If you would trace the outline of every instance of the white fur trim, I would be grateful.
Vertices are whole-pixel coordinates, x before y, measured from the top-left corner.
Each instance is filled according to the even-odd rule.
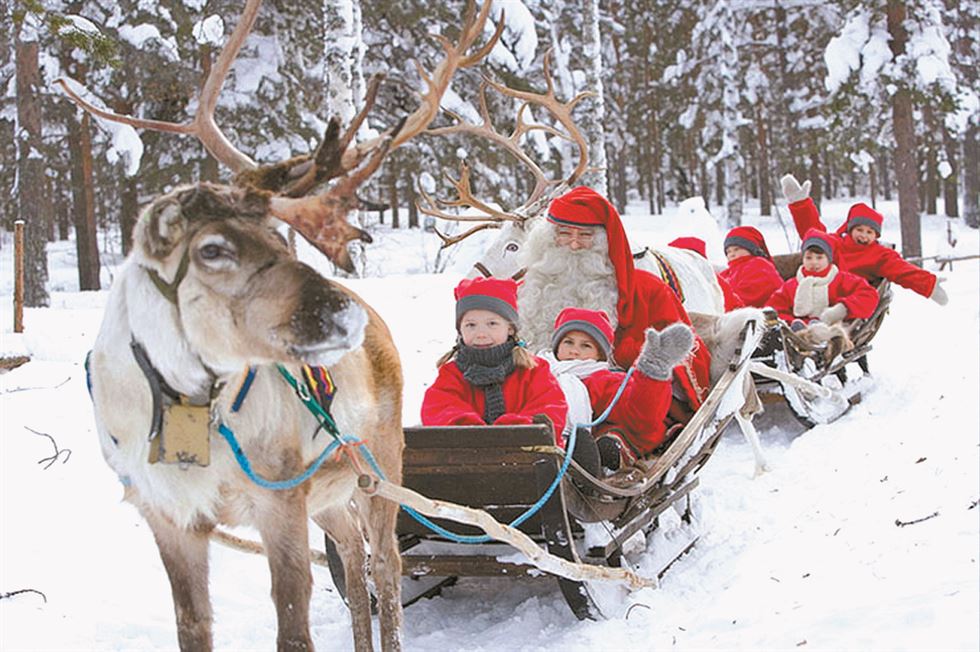
[[[797,279],[799,283],[795,296],[793,314],[798,317],[817,317],[830,305],[829,298],[829,286],[838,273],[837,265],[831,265],[831,269],[826,276],[821,277],[815,276],[804,276],[802,266],[797,272]]]
[[[580,425],[590,423],[593,417],[591,401],[588,391],[581,380],[597,372],[609,368],[608,362],[588,360],[573,360],[559,361],[550,350],[539,351],[539,356],[548,362],[552,372],[558,381],[565,396],[568,407],[567,418],[564,432],[567,436],[576,424]]]

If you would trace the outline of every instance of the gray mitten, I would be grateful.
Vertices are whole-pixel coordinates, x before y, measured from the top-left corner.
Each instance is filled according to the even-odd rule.
[[[688,326],[682,323],[676,323],[665,327],[662,331],[658,331],[651,327],[645,330],[645,343],[637,359],[636,365],[640,372],[652,379],[667,380],[671,378],[673,368],[682,362],[691,350],[694,342],[694,333]]]
[[[780,179],[784,196],[789,204],[791,204],[802,200],[808,198],[811,186],[811,181],[807,180],[801,185],[792,174],[787,174]]]
[[[943,277],[938,277],[934,289],[929,298],[931,299],[941,306],[947,305],[948,301],[948,295],[941,285],[945,278]]]
[[[842,321],[847,315],[847,307],[841,303],[837,303],[823,310],[819,317],[820,321],[826,324],[831,325]]]

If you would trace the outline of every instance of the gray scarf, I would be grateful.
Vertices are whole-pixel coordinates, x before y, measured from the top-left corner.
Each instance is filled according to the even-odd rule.
[[[483,390],[485,395],[484,421],[488,424],[493,424],[506,410],[502,389],[502,383],[515,369],[512,351],[517,344],[513,338],[509,338],[505,343],[490,348],[475,348],[459,343],[455,361],[467,381]]]

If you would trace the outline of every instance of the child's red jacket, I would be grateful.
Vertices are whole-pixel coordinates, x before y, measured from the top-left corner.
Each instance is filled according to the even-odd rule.
[[[862,278],[849,272],[837,271],[836,275],[830,282],[828,288],[828,307],[842,302],[847,308],[846,319],[862,319],[870,317],[877,306],[879,297],[877,291]],[[795,299],[800,280],[794,277],[786,281],[770,298],[766,305],[776,309],[781,319],[788,322],[798,318],[807,322],[820,315],[794,315]],[[800,272],[805,276],[809,275],[801,268]]]
[[[766,305],[767,299],[783,284],[783,280],[772,261],[766,257],[749,255],[737,258],[729,262],[728,268],[719,272],[719,276],[728,282],[734,291],[745,305],[760,308]]]
[[[898,252],[877,242],[867,245],[860,245],[845,233],[845,222],[833,236],[837,238],[837,250],[841,269],[856,274],[869,281],[874,282],[880,278],[884,278],[928,298],[932,295],[937,279],[935,275],[904,260]],[[812,199],[808,198],[788,205],[800,237],[811,227],[827,232],[826,226],[821,222],[819,213]]]
[[[506,411],[494,424],[531,424],[534,416],[542,414],[550,418],[554,426],[556,444],[562,445],[560,436],[565,426],[567,407],[564,395],[547,362],[539,358],[535,358],[538,364],[533,369],[517,368],[503,381],[502,389]],[[454,360],[440,367],[435,381],[425,392],[421,410],[422,425],[487,425],[484,420],[485,395],[483,390],[467,382]]]
[[[597,427],[594,436],[599,436],[604,430],[615,429],[623,435],[637,455],[641,456],[651,452],[664,442],[666,431],[665,421],[672,398],[671,382],[649,378],[636,369],[630,378],[623,393],[605,421]],[[594,417],[598,417],[610,405],[624,378],[626,372],[607,370],[601,370],[581,379],[588,390]]]

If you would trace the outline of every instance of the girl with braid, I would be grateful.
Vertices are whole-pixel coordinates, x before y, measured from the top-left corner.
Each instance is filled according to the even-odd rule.
[[[546,416],[553,426],[556,444],[562,445],[561,434],[565,426],[567,406],[562,390],[546,362],[531,354],[517,339],[517,284],[511,279],[478,278],[462,280],[455,289],[457,340],[455,347],[438,361],[439,370],[437,378],[424,395],[421,413],[423,425],[508,425],[531,424]]]

